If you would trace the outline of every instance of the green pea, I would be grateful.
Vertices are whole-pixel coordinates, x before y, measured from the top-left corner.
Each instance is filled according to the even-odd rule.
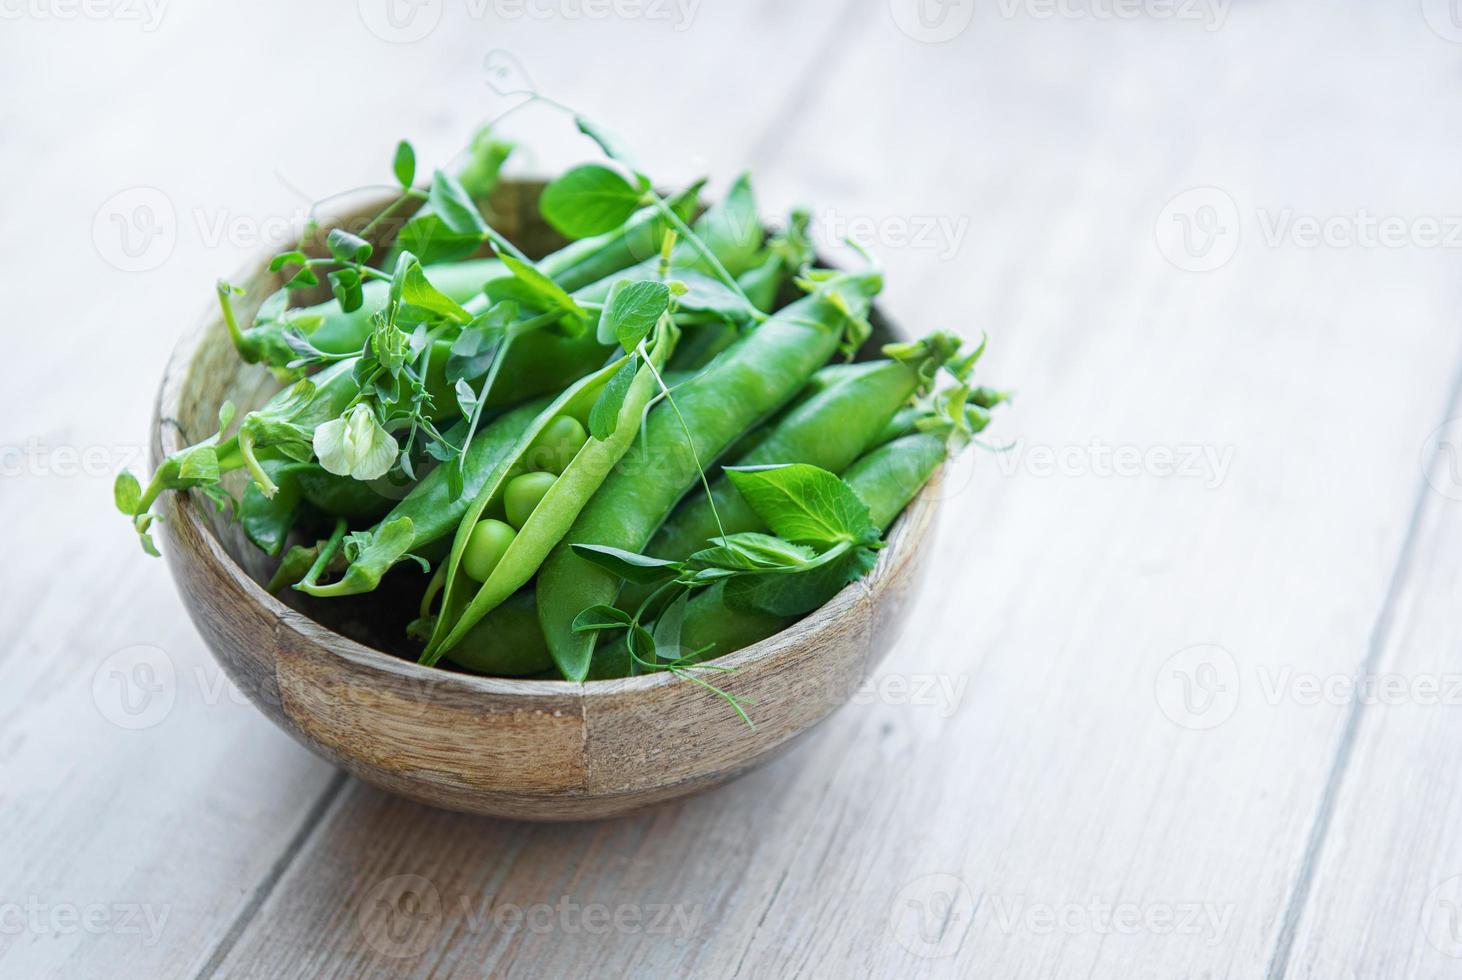
[[[495,519],[487,519],[478,523],[473,529],[462,557],[462,567],[466,574],[476,581],[487,581],[516,537],[516,531],[509,525]]]
[[[556,481],[557,477],[553,473],[543,472],[530,472],[516,477],[507,484],[504,493],[504,505],[508,523],[514,527],[521,529],[539,503]]]
[[[528,452],[526,459],[529,465],[556,474],[561,474],[589,438],[583,425],[576,419],[570,416],[559,416],[547,424],[534,441]]]

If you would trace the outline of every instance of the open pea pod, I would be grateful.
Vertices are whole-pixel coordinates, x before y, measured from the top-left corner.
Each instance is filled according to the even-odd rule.
[[[645,410],[660,391],[658,375],[673,349],[679,333],[668,314],[661,317],[643,344],[568,388],[526,428],[513,450],[498,464],[462,518],[446,567],[442,607],[420,662],[430,665],[460,642],[479,621],[526,584],[633,442]]]

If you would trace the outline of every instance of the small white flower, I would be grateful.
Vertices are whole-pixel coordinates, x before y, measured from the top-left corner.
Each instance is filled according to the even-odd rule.
[[[335,475],[352,477],[362,482],[384,477],[394,463],[399,453],[398,443],[377,421],[373,412],[365,404],[356,404],[347,415],[318,426],[313,437],[313,448],[323,468]]]

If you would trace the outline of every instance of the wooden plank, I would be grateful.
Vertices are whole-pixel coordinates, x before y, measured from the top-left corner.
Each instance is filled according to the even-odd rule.
[[[763,181],[782,199],[810,195],[841,221],[881,220],[893,308],[907,320],[996,334],[985,376],[1023,391],[996,437],[1020,439],[1019,454],[980,457],[952,490],[928,591],[877,685],[788,757],[722,790],[639,817],[580,827],[532,827],[448,817],[352,785],[223,963],[224,976],[619,975],[1256,976],[1269,962],[1346,716],[1340,707],[1275,712],[1253,695],[1255,670],[1277,658],[1303,670],[1359,666],[1409,524],[1416,444],[1447,400],[1460,351],[1449,310],[1458,293],[1445,255],[1416,248],[1312,248],[1264,236],[1287,208],[1300,215],[1425,214],[1455,186],[1447,114],[1411,95],[1443,91],[1452,57],[1407,14],[1378,9],[1321,25],[1283,8],[1244,8],[1216,32],[1189,23],[1017,17],[985,22],[945,46],[913,44],[876,4],[845,18],[846,37],[790,130],[757,148]],[[1244,231],[1232,260],[1210,274],[1175,269],[1154,246],[1154,225],[1178,192],[1217,183],[1234,200]],[[1199,644],[1220,645],[1240,682],[1232,718],[1178,713],[1175,668],[1201,668]],[[969,233],[941,250],[891,246],[889,219],[968,218]],[[651,932],[652,904],[679,913]],[[587,928],[588,906],[621,924]],[[1335,73],[1341,55],[1373,70]]]
[[[1462,680],[1453,656],[1458,639],[1455,605],[1462,564],[1455,547],[1462,515],[1457,451],[1462,446],[1461,405],[1454,402],[1446,420],[1421,446],[1419,514],[1405,565],[1398,576],[1392,613],[1378,625],[1372,656],[1360,671],[1295,675],[1276,669],[1269,697],[1287,712],[1313,711],[1316,703],[1341,705],[1353,718],[1354,738],[1335,762],[1335,805],[1316,822],[1317,859],[1307,904],[1293,911],[1297,922],[1293,945],[1274,968],[1296,978],[1456,977],[1462,957],[1462,856],[1451,832],[1460,817],[1455,758]]]
[[[380,179],[398,134],[415,138],[424,161],[442,157],[499,103],[485,85],[491,45],[518,45],[547,91],[587,91],[605,56],[621,61],[621,91],[677,120],[675,135],[648,113],[625,127],[651,151],[704,146],[724,158],[747,142],[737,131],[786,91],[776,77],[745,81],[738,100],[722,87],[744,42],[767,33],[768,10],[747,17],[706,12],[702,31],[667,50],[674,29],[654,22],[447,22],[424,42],[393,47],[368,32],[354,10],[272,3],[242,11],[170,5],[157,31],[141,35],[114,21],[28,19],[6,27],[0,69],[21,93],[45,77],[45,91],[6,103],[0,173],[28,193],[12,195],[0,217],[7,274],[0,288],[10,322],[39,326],[7,333],[10,363],[26,365],[6,390],[0,424],[8,469],[0,493],[12,516],[2,538],[11,553],[25,556],[0,591],[0,611],[14,627],[0,657],[6,683],[0,686],[0,830],[8,844],[0,853],[0,973],[21,976],[175,976],[212,971],[210,957],[227,947],[342,783],[333,771],[273,728],[230,690],[186,620],[161,562],[148,562],[108,503],[112,475],[123,464],[140,470],[153,384],[173,343],[209,299],[208,282],[261,251],[299,213],[303,197]],[[173,238],[129,265],[94,222],[139,217],[113,195],[139,187],[160,190]],[[804,34],[794,33],[765,48],[794,70]],[[694,111],[700,101],[734,103],[735,126]],[[823,13],[810,7],[792,26],[814,30]],[[670,173],[688,175],[696,165],[667,153]],[[125,101],[97,98],[98,77]],[[261,70],[261,53],[288,71]],[[139,700],[153,682],[163,685],[151,702]]]

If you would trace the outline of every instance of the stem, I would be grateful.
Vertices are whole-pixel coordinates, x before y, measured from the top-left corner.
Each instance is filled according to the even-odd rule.
[[[293,587],[304,592],[317,587],[319,577],[324,571],[343,541],[347,528],[347,521],[343,518],[338,518],[333,532],[320,551],[314,562],[304,578]]]
[[[272,499],[277,493],[279,488],[263,469],[255,454],[255,438],[251,430],[244,426],[237,435],[239,451],[245,466],[252,478],[266,498]]]
[[[242,359],[247,363],[256,363],[259,359],[257,350],[248,342],[239,326],[231,302],[232,286],[219,279],[217,286],[217,292],[221,309],[231,341]]]
[[[693,437],[687,423],[670,393],[670,389],[649,358],[643,338],[638,348],[646,364],[650,369],[663,395],[671,406],[687,439],[698,474],[717,525],[718,530],[724,537],[725,531],[711,491],[707,477],[695,446]]]
[[[405,190],[399,198],[376,215],[362,230],[359,237],[365,238],[375,228],[377,224],[393,214],[402,204],[412,200],[425,200],[427,195],[412,188]],[[321,204],[333,198],[326,198],[312,206],[312,212]],[[333,195],[337,197],[341,195]]]
[[[732,706],[738,715],[751,730],[755,731],[756,726],[741,706],[741,699],[720,689],[706,681],[693,675],[690,668],[670,667],[671,672],[681,679],[688,680],[698,684],[719,696]]]
[[[738,283],[704,242],[656,192],[648,191],[647,198],[668,221],[680,237],[684,238],[704,261],[710,266],[716,277],[734,293],[747,307],[751,311],[753,320],[758,323],[766,320],[769,316],[757,308],[746,295]]]

